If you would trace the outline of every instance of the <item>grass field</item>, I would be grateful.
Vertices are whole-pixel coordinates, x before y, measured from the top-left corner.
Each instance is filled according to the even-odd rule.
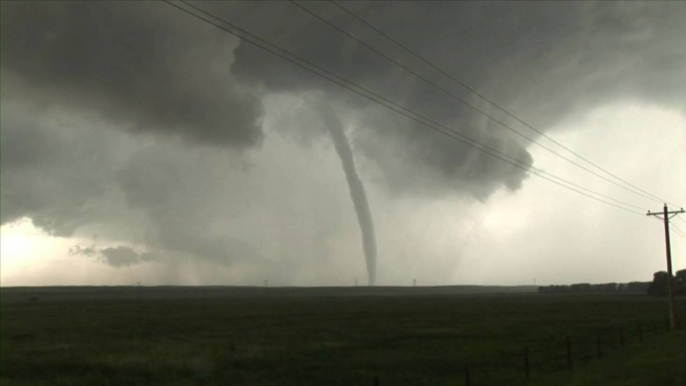
[[[72,290],[2,289],[0,307],[0,385],[107,385],[142,384],[187,385],[233,384],[286,385],[374,385],[461,385],[465,384],[465,364],[469,364],[472,385],[548,385],[553,384],[686,385],[686,342],[683,335],[666,331],[666,299],[643,296],[575,296],[524,294],[442,294],[432,290],[390,289],[365,292],[361,289],[335,290],[242,289],[224,290],[129,288],[110,289],[85,288]],[[524,348],[529,351],[530,379],[524,377]],[[566,337],[570,337],[571,371],[568,367]],[[597,338],[601,341],[602,358],[598,357]],[[684,299],[680,299],[680,315],[684,316]],[[640,324],[644,341],[638,340]]]

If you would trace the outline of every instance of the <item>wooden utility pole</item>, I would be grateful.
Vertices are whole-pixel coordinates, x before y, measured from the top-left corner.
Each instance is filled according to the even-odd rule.
[[[663,219],[665,231],[666,255],[667,259],[668,277],[669,313],[670,311],[670,326],[671,330],[679,330],[679,322],[676,311],[674,295],[673,275],[672,270],[671,251],[669,229],[669,219],[670,219],[677,215],[685,212],[683,208],[677,211],[669,211],[666,203],[663,208],[663,212],[651,213],[650,211],[646,214],[649,216],[655,216]]]

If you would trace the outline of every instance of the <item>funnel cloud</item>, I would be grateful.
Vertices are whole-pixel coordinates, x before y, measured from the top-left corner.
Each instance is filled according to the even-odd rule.
[[[368,277],[368,282],[370,286],[374,286],[376,279],[376,265],[377,251],[376,240],[373,221],[366,193],[362,182],[357,172],[350,144],[345,134],[344,129],[340,121],[330,107],[322,102],[317,105],[325,125],[329,132],[345,173],[350,193],[356,212],[362,236],[362,242],[365,255]]]

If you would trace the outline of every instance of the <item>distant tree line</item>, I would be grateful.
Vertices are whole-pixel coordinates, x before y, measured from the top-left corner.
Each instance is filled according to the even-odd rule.
[[[649,282],[631,282],[629,283],[608,283],[598,284],[580,283],[569,285],[558,285],[542,286],[538,287],[538,292],[543,294],[554,293],[635,293],[646,293],[651,283]]]
[[[570,285],[558,285],[542,286],[538,287],[538,292],[543,294],[574,293],[647,293],[654,296],[666,296],[668,293],[668,276],[667,272],[662,271],[654,273],[653,282],[606,283],[602,284],[579,283]],[[674,284],[676,295],[686,295],[686,269],[676,272]]]
[[[664,296],[668,295],[668,273],[664,271],[655,272],[654,274],[653,280],[648,290],[648,294],[655,296]],[[677,295],[686,295],[686,269],[677,271],[675,275],[674,286],[676,296]]]

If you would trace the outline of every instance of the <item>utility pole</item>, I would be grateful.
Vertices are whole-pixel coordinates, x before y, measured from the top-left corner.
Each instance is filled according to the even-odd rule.
[[[666,255],[667,259],[668,277],[668,286],[670,321],[670,326],[672,330],[679,330],[679,323],[676,312],[674,296],[674,290],[672,268],[671,253],[669,229],[669,220],[677,215],[685,212],[683,208],[677,211],[669,211],[667,206],[665,203],[662,214],[661,212],[654,213],[648,212],[646,216],[655,216],[663,219],[665,231]]]

